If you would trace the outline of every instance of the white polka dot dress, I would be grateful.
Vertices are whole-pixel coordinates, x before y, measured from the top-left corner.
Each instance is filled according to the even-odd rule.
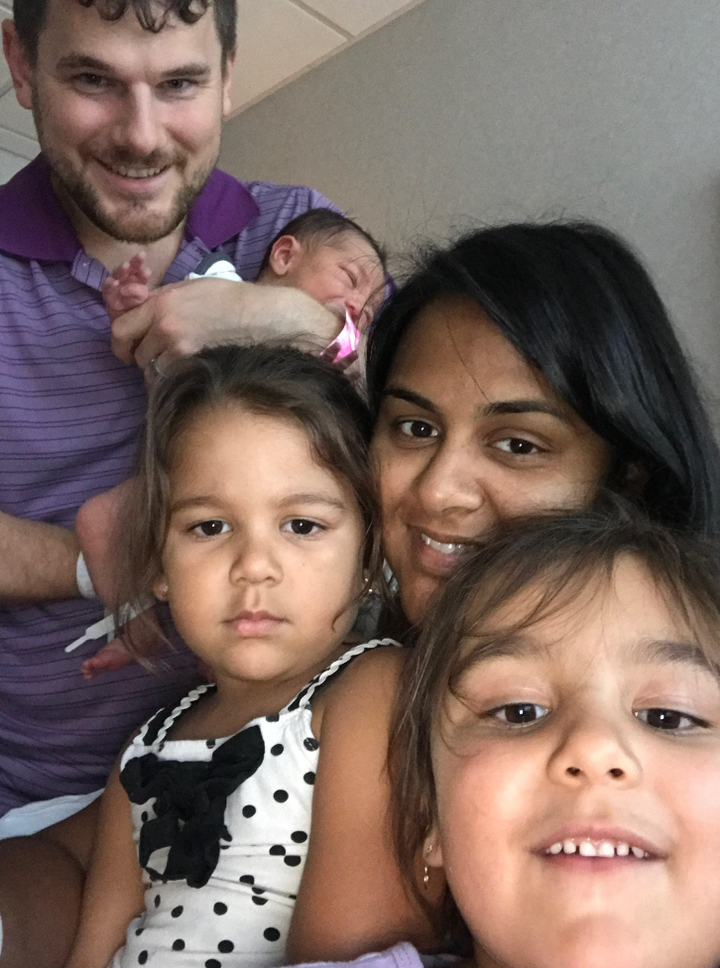
[[[399,644],[388,638],[353,647],[317,676],[280,713],[252,721],[235,736],[214,740],[165,740],[174,721],[213,685],[205,685],[191,691],[171,712],[163,710],[148,722],[122,756],[120,777],[130,796],[135,839],[144,868],[146,911],[129,925],[125,946],[116,953],[111,968],[186,968],[261,968],[284,965],[287,934],[306,858],[319,745],[311,730],[311,700],[316,690],[356,657],[373,648]],[[141,803],[129,775],[145,764],[152,771],[155,795]],[[178,816],[190,801],[206,811],[200,819],[175,824],[175,840],[165,834]],[[159,828],[162,845],[143,858],[143,832]],[[232,762],[215,767],[216,779],[207,772],[222,755]],[[192,869],[194,873],[174,879],[163,878]],[[232,745],[239,746],[237,755],[227,757]],[[207,830],[222,831],[220,836],[207,836]],[[200,887],[190,887],[187,880],[204,884]],[[184,836],[185,845],[174,846]],[[209,804],[217,790],[223,791]]]

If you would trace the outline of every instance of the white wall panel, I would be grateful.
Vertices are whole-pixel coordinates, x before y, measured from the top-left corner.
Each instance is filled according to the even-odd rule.
[[[352,0],[303,0],[303,4],[325,17],[352,35],[357,35],[383,22],[389,18],[402,14],[418,4],[421,0]]]

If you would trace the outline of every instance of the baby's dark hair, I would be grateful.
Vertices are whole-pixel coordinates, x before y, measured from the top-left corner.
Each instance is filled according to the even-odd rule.
[[[288,235],[310,246],[319,245],[332,245],[334,241],[353,235],[358,236],[368,243],[376,254],[384,272],[387,272],[387,253],[384,247],[368,232],[353,220],[328,208],[313,208],[294,218],[279,231],[266,250],[258,275],[268,268],[272,247],[282,237]]]
[[[649,520],[642,512],[615,495],[602,494],[593,510],[575,514],[551,514],[507,522],[481,545],[448,582],[427,617],[415,648],[410,652],[396,700],[388,765],[392,787],[393,825],[396,853],[411,893],[426,906],[415,875],[423,844],[435,820],[435,790],[431,757],[433,736],[442,736],[442,719],[448,694],[456,694],[463,673],[486,652],[537,623],[541,619],[577,601],[584,592],[595,593],[610,581],[619,558],[632,557],[647,571],[679,620],[687,626],[689,637],[709,668],[720,674],[720,550],[715,543],[686,531],[678,531]],[[444,923],[454,925],[456,940],[462,950],[463,928],[449,895],[443,910]],[[499,612],[528,590],[531,604],[520,607],[512,619],[496,621]]]
[[[216,346],[171,364],[151,391],[146,428],[138,468],[123,516],[123,526],[120,532],[124,546],[121,558],[123,573],[118,590],[118,604],[133,602],[149,595],[162,570],[162,554],[169,526],[170,475],[177,440],[190,421],[200,413],[236,405],[252,413],[289,419],[306,432],[314,459],[350,488],[357,501],[364,527],[363,562],[369,584],[379,575],[381,559],[378,533],[374,525],[378,514],[368,452],[372,424],[367,406],[345,377],[334,367],[291,346],[258,343],[244,346]],[[158,630],[152,609],[142,615]],[[140,635],[130,645],[141,652]]]

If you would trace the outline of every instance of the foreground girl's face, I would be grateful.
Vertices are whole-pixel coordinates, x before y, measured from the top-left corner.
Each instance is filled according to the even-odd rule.
[[[448,697],[441,737],[434,738],[433,761],[437,788],[438,829],[431,836],[430,862],[444,865],[451,890],[475,940],[477,965],[512,968],[713,968],[720,960],[720,686],[687,631],[657,591],[644,568],[630,558],[619,562],[610,586],[594,585],[568,606],[504,643],[502,652],[473,664],[460,679],[457,696]],[[521,618],[528,596],[514,600],[505,617]]]
[[[504,519],[555,508],[585,506],[592,498],[610,466],[610,448],[570,409],[502,335],[472,301],[450,298],[426,307],[406,331],[390,371],[372,446],[378,470],[386,555],[399,584],[403,608],[411,622],[422,618],[429,597],[456,566],[469,548],[488,528]]]
[[[176,446],[170,477],[171,516],[162,561],[164,574],[156,582],[156,593],[169,601],[176,626],[185,641],[210,668],[215,677],[272,685],[298,678],[298,687],[306,682],[317,664],[321,670],[352,624],[356,598],[362,588],[362,520],[354,495],[327,469],[316,462],[305,430],[293,420],[253,413],[233,404],[198,413],[183,431]]]

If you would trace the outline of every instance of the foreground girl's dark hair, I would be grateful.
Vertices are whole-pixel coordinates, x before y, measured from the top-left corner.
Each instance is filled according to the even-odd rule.
[[[412,322],[426,305],[448,297],[464,297],[479,306],[505,337],[591,429],[611,445],[616,458],[607,486],[624,493],[633,473],[644,481],[639,500],[654,520],[712,535],[720,535],[720,455],[689,364],[681,349],[659,295],[645,269],[625,244],[612,233],[589,223],[568,224],[509,225],[473,232],[446,248],[431,250],[410,278],[391,299],[372,328],[368,351],[368,386],[372,410],[376,415],[395,355]]]
[[[514,520],[492,535],[452,577],[430,611],[416,647],[409,653],[396,702],[389,759],[395,843],[400,866],[421,901],[415,874],[423,843],[434,820],[435,791],[431,759],[432,740],[440,734],[444,704],[470,663],[482,658],[484,648],[533,625],[542,617],[574,601],[586,589],[592,590],[610,580],[619,557],[630,555],[644,566],[688,629],[710,667],[720,672],[720,553],[716,543],[651,522],[635,508],[613,495],[602,495],[594,510],[576,514],[550,515]],[[497,611],[530,589],[538,593],[532,604],[498,626]]]
[[[133,602],[149,594],[161,570],[161,558],[169,524],[169,476],[178,438],[191,419],[200,412],[235,405],[254,413],[289,419],[300,425],[307,435],[314,458],[350,488],[357,500],[365,530],[364,564],[371,582],[380,570],[379,536],[373,525],[377,515],[374,486],[367,456],[372,424],[366,404],[342,374],[328,364],[293,347],[260,343],[246,346],[218,346],[171,364],[151,392],[146,429],[138,471],[124,514],[120,538],[124,546],[121,561],[123,572],[117,603]],[[143,613],[147,621],[153,621],[153,610]]]

